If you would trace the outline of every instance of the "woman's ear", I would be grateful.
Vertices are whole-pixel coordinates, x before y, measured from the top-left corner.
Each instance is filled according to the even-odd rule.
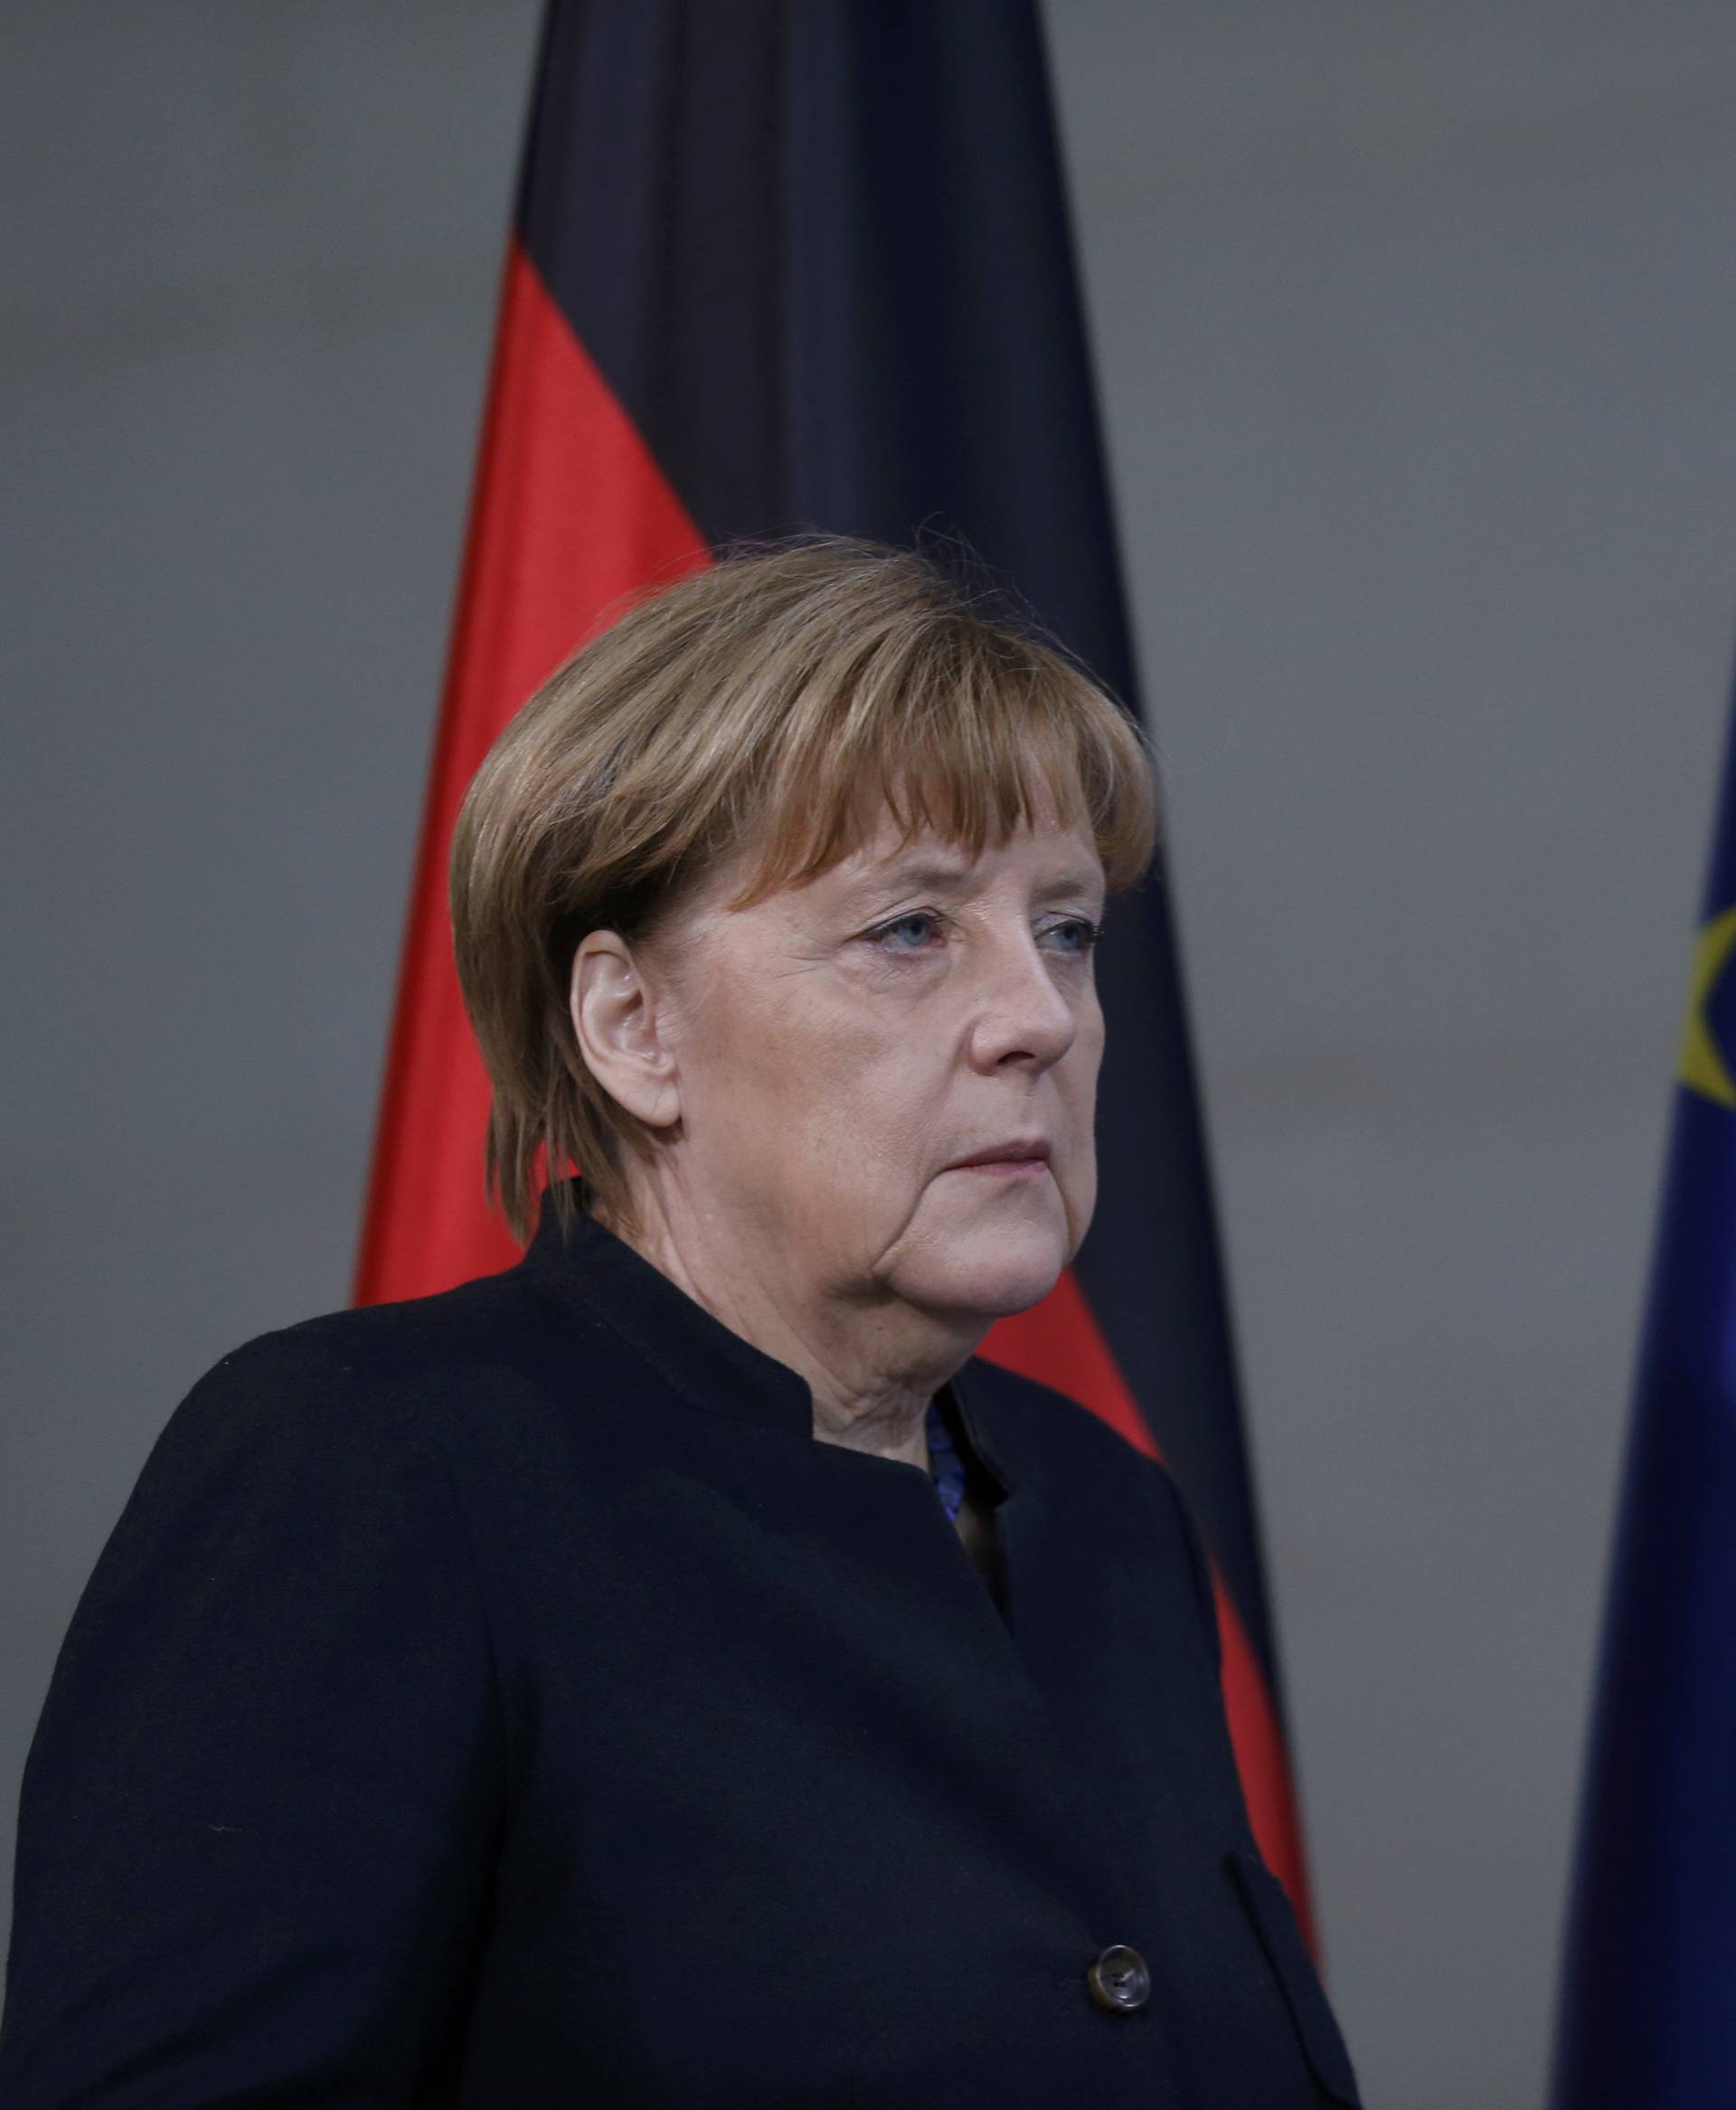
[[[665,1129],[679,1119],[680,1101],[675,1057],[659,1030],[666,1022],[660,1013],[660,993],[630,946],[615,931],[597,930],[587,934],[575,951],[570,980],[570,1012],[581,1056],[590,1071],[618,1102],[648,1127]]]

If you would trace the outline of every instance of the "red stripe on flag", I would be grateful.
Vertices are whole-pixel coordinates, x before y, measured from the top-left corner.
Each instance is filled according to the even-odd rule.
[[[1275,1706],[1239,1614],[1214,1568],[1212,1583],[1222,1650],[1221,1681],[1230,1733],[1252,1831],[1267,1864],[1283,1882],[1310,1945],[1317,1951],[1297,1812]],[[984,1357],[1078,1400],[1144,1453],[1158,1460],[1161,1455],[1070,1268],[1042,1304],[996,1322],[980,1347]]]
[[[513,1263],[519,1250],[483,1196],[483,1146],[489,1095],[485,1071],[462,1008],[452,956],[446,880],[450,837],[464,791],[494,739],[527,697],[626,598],[708,562],[705,543],[515,241],[509,252],[451,653],[420,837],[355,1289],[359,1304],[423,1295]]]

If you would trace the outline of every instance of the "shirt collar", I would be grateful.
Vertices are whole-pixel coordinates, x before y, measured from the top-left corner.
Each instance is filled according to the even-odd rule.
[[[558,1300],[610,1326],[644,1357],[689,1405],[701,1411],[780,1428],[813,1441],[813,1394],[802,1375],[740,1336],[637,1251],[590,1215],[585,1181],[577,1177],[565,1180],[576,1213],[563,1235],[551,1189],[542,1195],[538,1228],[520,1266]],[[1008,1454],[1006,1432],[986,1429],[983,1388],[969,1380],[977,1360],[973,1358],[948,1387],[961,1414],[967,1443],[1004,1491],[1014,1483],[1017,1470]]]

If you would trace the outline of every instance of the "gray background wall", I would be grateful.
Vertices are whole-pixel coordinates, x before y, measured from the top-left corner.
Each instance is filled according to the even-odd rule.
[[[1538,2102],[1596,1618],[1736,619],[1736,33],[1721,0],[1050,1],[1051,33],[1146,680],[1167,769],[1175,871],[1329,1973],[1371,2104],[1408,2110]],[[344,1301],[534,25],[531,0],[90,4],[9,10],[0,115],[5,678],[4,1424],[0,1424],[0,1806],[5,1812],[64,1621],[151,1440],[193,1377],[243,1337]]]

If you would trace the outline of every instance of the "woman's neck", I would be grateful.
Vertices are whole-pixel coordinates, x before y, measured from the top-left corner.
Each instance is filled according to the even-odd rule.
[[[825,1299],[804,1295],[776,1266],[757,1261],[700,1224],[672,1220],[670,1211],[642,1208],[627,1228],[597,1212],[597,1219],[740,1337],[798,1373],[811,1389],[815,1439],[929,1468],[925,1420],[929,1402],[975,1349],[987,1324],[950,1324],[891,1298]]]

